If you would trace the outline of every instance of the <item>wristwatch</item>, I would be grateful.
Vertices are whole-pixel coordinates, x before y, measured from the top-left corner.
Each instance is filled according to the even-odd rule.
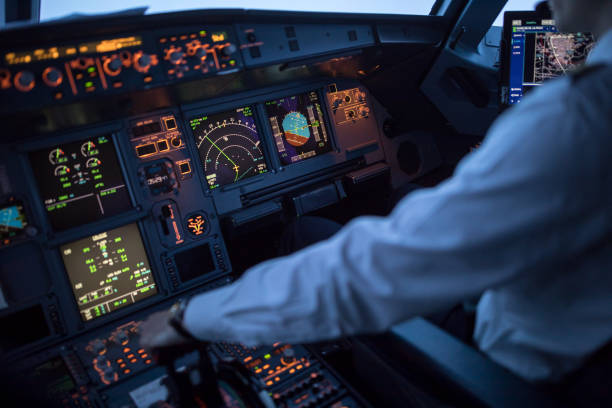
[[[184,314],[188,304],[188,300],[182,299],[173,304],[169,311],[170,311],[170,317],[169,322],[170,326],[174,328],[183,338],[193,341],[199,342],[201,340],[198,339],[191,333],[185,328],[183,320],[184,318]]]

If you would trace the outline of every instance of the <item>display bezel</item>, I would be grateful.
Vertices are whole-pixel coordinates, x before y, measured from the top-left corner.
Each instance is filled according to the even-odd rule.
[[[200,167],[198,174],[203,178],[202,184],[206,186],[206,191],[211,192],[220,191],[224,191],[255,182],[260,180],[270,174],[273,168],[270,158],[270,154],[265,133],[265,129],[261,124],[258,116],[257,103],[245,103],[247,104],[233,105],[233,107],[222,109],[202,109],[200,114],[195,111],[191,112],[186,118],[186,127],[190,135],[191,142],[193,143]],[[207,180],[204,161],[197,144],[196,134],[190,124],[192,120],[200,118],[204,116],[211,116],[223,114],[234,114],[237,109],[249,107],[252,112],[252,116],[257,134],[258,135],[263,156],[267,171],[235,182],[224,184],[214,188],[211,188]]]

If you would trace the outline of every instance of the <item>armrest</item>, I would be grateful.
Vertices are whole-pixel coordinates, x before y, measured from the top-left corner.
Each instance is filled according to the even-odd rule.
[[[405,347],[412,353],[417,353],[420,361],[430,365],[427,370],[434,370],[436,374],[444,377],[444,382],[449,382],[455,385],[461,391],[485,406],[502,407],[539,407],[558,406],[558,402],[553,401],[546,395],[538,391],[530,384],[498,365],[476,350],[466,345],[436,326],[421,318],[416,318],[392,328],[391,335],[394,339],[397,347]]]

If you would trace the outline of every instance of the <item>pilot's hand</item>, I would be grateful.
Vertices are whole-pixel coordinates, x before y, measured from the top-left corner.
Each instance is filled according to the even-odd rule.
[[[141,324],[140,329],[140,341],[141,347],[150,350],[175,346],[183,345],[191,341],[180,335],[170,324],[170,318],[172,317],[172,313],[168,310],[165,311],[159,312],[150,315],[148,319]]]

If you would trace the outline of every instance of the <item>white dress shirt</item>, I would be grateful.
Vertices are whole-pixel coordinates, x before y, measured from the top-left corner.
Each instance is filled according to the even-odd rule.
[[[612,339],[612,75],[590,74],[574,85],[568,77],[550,82],[529,95],[495,122],[481,147],[463,160],[452,177],[435,188],[419,190],[404,198],[388,217],[361,217],[352,221],[333,237],[289,256],[264,262],[248,270],[241,279],[231,285],[193,298],[185,314],[185,326],[198,337],[207,340],[241,342],[250,345],[283,342],[307,342],[360,333],[379,332],[411,317],[435,312],[468,298],[483,294],[478,306],[474,338],[481,350],[502,365],[528,380],[553,380],[577,367],[584,358]],[[592,53],[588,62],[612,64],[612,31],[607,32]]]

